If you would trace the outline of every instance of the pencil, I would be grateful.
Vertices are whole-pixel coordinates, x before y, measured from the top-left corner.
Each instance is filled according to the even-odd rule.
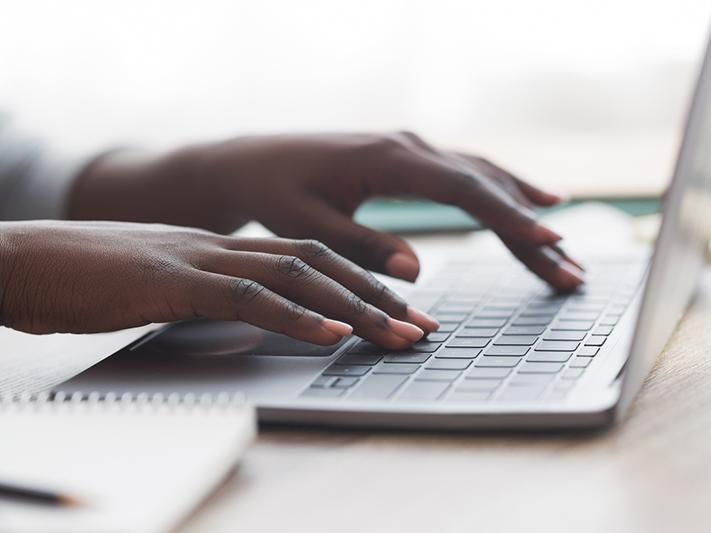
[[[47,505],[67,507],[75,507],[83,505],[79,499],[69,495],[51,491],[32,488],[4,483],[0,483],[0,498],[11,499],[15,500]]]

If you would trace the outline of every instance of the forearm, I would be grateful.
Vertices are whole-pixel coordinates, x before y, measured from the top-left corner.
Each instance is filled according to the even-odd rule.
[[[247,221],[246,217],[241,217],[226,207],[226,199],[214,190],[205,167],[201,162],[199,147],[189,147],[184,149],[159,154],[139,151],[112,152],[99,157],[78,177],[70,194],[68,210],[68,218],[78,220],[111,220],[135,222],[155,222],[201,228],[223,233],[231,232]]]

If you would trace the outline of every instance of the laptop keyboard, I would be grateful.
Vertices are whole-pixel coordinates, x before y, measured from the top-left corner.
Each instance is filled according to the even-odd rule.
[[[475,402],[506,401],[563,400],[606,349],[606,344],[640,284],[647,263],[620,260],[592,263],[588,270],[588,283],[579,291],[568,295],[555,294],[542,282],[519,265],[453,263],[427,284],[418,288],[407,300],[427,311],[440,320],[441,328],[407,350],[390,351],[362,339],[353,345],[302,392],[303,397],[364,400]]]

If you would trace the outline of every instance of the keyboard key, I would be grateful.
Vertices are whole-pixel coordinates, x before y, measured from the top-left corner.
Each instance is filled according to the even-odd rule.
[[[561,341],[541,341],[535,348],[536,351],[559,351],[572,352],[579,346],[579,342]]]
[[[543,340],[548,341],[580,341],[584,339],[587,333],[584,331],[549,331],[542,336]]]
[[[422,381],[414,381],[405,387],[397,400],[410,401],[431,401],[436,400],[443,395],[445,391],[449,388],[449,382]]]
[[[497,335],[499,331],[499,328],[472,328],[466,327],[457,334],[457,337],[478,337],[491,338]]]
[[[418,381],[445,381],[450,382],[456,380],[460,376],[461,372],[452,370],[444,370],[424,369],[414,378]]]
[[[403,364],[418,363],[423,363],[431,357],[430,353],[397,352],[396,352],[385,356],[384,361],[386,363],[399,363]]]
[[[514,387],[506,390],[498,397],[498,400],[506,402],[519,402],[517,401],[526,402],[536,400],[541,396],[543,389],[538,387]]]
[[[343,395],[346,389],[332,388],[309,388],[302,392],[301,396],[307,397],[311,397],[318,398],[316,397],[327,398],[335,398],[339,397]]]
[[[562,352],[540,351],[533,351],[527,356],[526,361],[537,362],[566,362],[573,355],[569,352]]]
[[[447,302],[443,304],[437,308],[437,313],[440,314],[454,313],[457,314],[463,314],[463,313],[468,315],[479,302],[472,301],[468,303],[455,303]]]
[[[442,358],[471,359],[477,357],[481,353],[481,349],[461,348],[444,348],[436,353],[435,358]]]
[[[336,364],[343,365],[374,365],[378,363],[382,357],[381,355],[374,355],[358,354],[348,353],[343,355],[337,360]]]
[[[311,385],[311,387],[318,388],[329,388],[337,382],[338,378],[334,376],[318,376]]]
[[[595,313],[599,314],[605,307],[605,303],[600,303],[594,304],[590,303],[583,305],[571,305],[566,308],[566,312],[575,313]]]
[[[552,311],[546,308],[530,308],[523,310],[519,316],[524,318],[535,317],[543,317],[552,320],[555,315],[558,311],[557,309]]]
[[[575,313],[564,311],[558,316],[558,320],[563,321],[594,321],[598,318],[598,313]]]
[[[336,382],[333,386],[337,388],[348,388],[356,384],[359,380],[359,378],[353,377],[339,377]]]
[[[441,342],[446,340],[450,335],[449,333],[441,332],[435,332],[427,335],[426,340],[430,342]]]
[[[470,313],[446,313],[435,312],[434,316],[437,320],[449,322],[460,322],[466,320]]]
[[[572,368],[586,368],[591,363],[592,359],[588,357],[576,357],[571,361],[570,366]]]
[[[327,368],[322,374],[326,376],[354,376],[359,377],[364,375],[371,370],[371,366],[357,365],[342,365],[334,364]]]
[[[485,401],[489,399],[492,393],[485,391],[460,391],[458,390],[451,394],[447,399],[447,401],[458,402],[480,402]]]
[[[490,340],[486,338],[466,337],[460,337],[458,336],[453,339],[450,339],[446,344],[446,348],[455,347],[478,348],[483,348],[489,344]]]
[[[353,392],[349,397],[351,399],[366,399],[370,400],[385,399],[389,398],[408,378],[407,376],[393,375],[379,375],[373,374],[362,380],[362,383]]]
[[[569,368],[562,374],[561,379],[566,380],[576,379],[580,377],[584,372],[584,368]]]
[[[353,347],[348,350],[348,353],[355,354],[370,355],[374,354],[378,355],[382,355],[387,352],[387,349],[367,341],[361,341]]]
[[[456,387],[456,392],[463,391],[493,391],[501,385],[501,380],[465,380]]]
[[[431,353],[436,351],[443,343],[430,342],[426,341],[419,341],[413,345],[410,349],[415,352],[422,352]]]
[[[478,359],[475,363],[475,367],[514,367],[518,364],[521,359],[512,357],[483,357]]]
[[[475,328],[499,328],[505,325],[508,319],[477,319],[475,318],[468,323],[466,327]]]
[[[612,326],[598,326],[592,331],[592,335],[601,335],[606,336],[611,334],[613,329]]]
[[[524,362],[517,370],[519,374],[554,374],[560,371],[564,365],[560,363],[546,362]]]
[[[549,316],[540,316],[536,317],[521,317],[516,319],[512,324],[514,326],[537,326],[535,325],[543,326],[547,326],[551,322],[552,318]]]
[[[503,335],[541,335],[546,328],[543,326],[511,326],[504,330]]]
[[[579,349],[577,353],[576,352],[577,357],[585,357],[583,358],[593,357],[598,354],[599,349],[598,347],[590,346],[584,346]]]
[[[574,387],[577,382],[574,380],[566,380],[564,381],[558,381],[553,387],[552,392],[563,391],[567,392]]]
[[[594,325],[594,321],[586,321],[574,320],[576,321],[571,321],[555,322],[551,327],[552,330],[574,330],[587,331],[591,329]]]
[[[465,370],[471,364],[471,360],[465,359],[441,359],[435,358],[428,363],[426,367],[427,369],[450,370]]]
[[[584,344],[587,346],[599,347],[603,345],[608,337],[602,336],[592,336],[587,339]]]
[[[513,313],[506,311],[490,311],[482,310],[476,314],[476,319],[508,319]]]
[[[515,346],[515,345],[522,346],[532,346],[538,340],[538,336],[521,336],[523,335],[515,336],[503,335],[494,342],[494,345]]]
[[[374,374],[401,374],[406,375],[415,373],[420,367],[418,364],[409,364],[387,363],[382,363],[382,364],[374,368],[373,371]]]
[[[459,327],[459,323],[453,322],[440,322],[440,326],[437,331],[437,332],[446,333],[450,333],[454,331]]]
[[[555,379],[555,374],[517,374],[511,378],[508,384],[511,387],[525,387],[530,386],[545,387],[550,382]]]
[[[485,356],[511,356],[520,357],[524,355],[528,352],[530,348],[526,346],[490,346],[484,353]]]
[[[610,314],[605,316],[601,319],[600,324],[602,326],[616,326],[619,321],[621,315],[617,314]]]
[[[476,367],[471,368],[464,379],[481,380],[497,379],[495,380],[503,379],[511,373],[511,368],[497,368],[493,367],[487,368],[481,368],[474,366]]]

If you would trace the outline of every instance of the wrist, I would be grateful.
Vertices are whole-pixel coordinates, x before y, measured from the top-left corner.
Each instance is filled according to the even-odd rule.
[[[109,220],[140,221],[145,215],[143,207],[146,197],[150,195],[150,177],[158,159],[154,154],[133,150],[116,150],[99,155],[76,178],[70,194],[68,205],[68,218],[76,220]]]
[[[14,235],[13,228],[20,223],[11,222],[0,222],[0,326],[8,324],[8,308],[13,285],[13,274],[16,270],[19,248],[18,240]]]

